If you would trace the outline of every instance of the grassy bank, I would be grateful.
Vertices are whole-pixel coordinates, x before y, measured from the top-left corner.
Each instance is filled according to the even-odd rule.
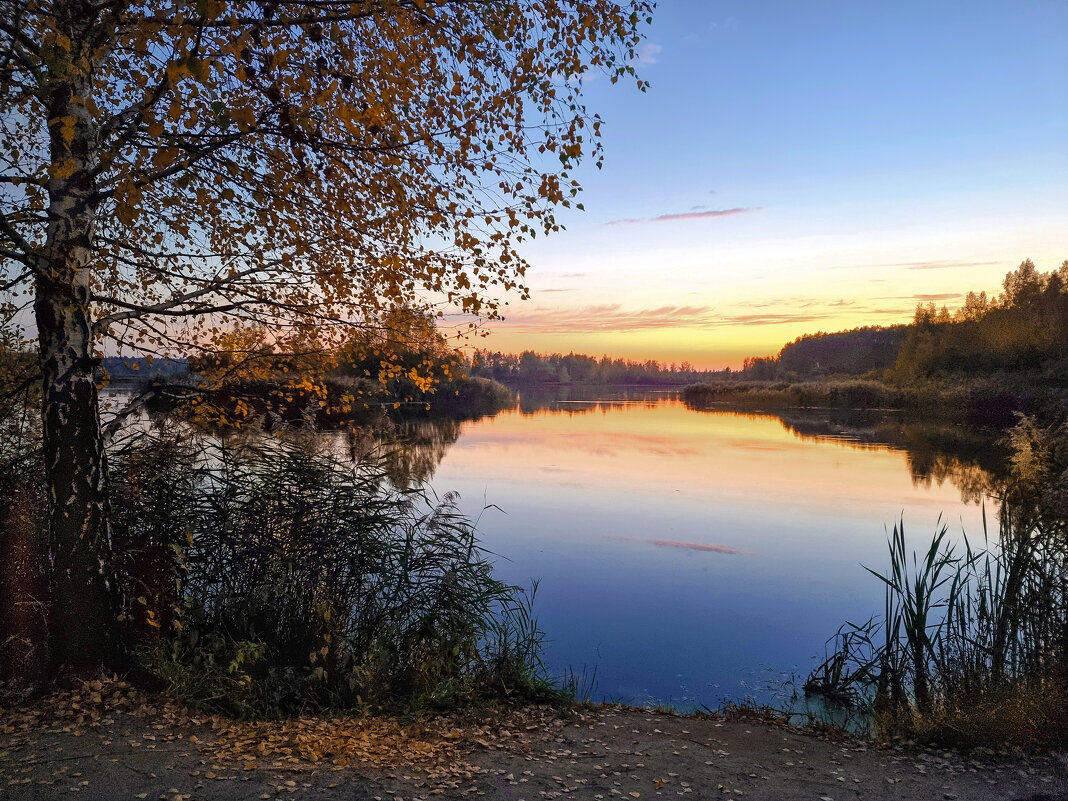
[[[167,426],[114,444],[109,455],[112,542],[107,565],[113,604],[114,667],[166,687],[180,700],[202,709],[242,718],[330,711],[405,713],[450,710],[488,703],[563,698],[545,677],[540,660],[542,635],[532,614],[533,593],[497,581],[472,521],[458,511],[455,495],[436,496],[418,482],[397,490],[381,458],[342,459],[319,447],[314,436],[296,435],[228,444],[190,434],[188,426]],[[24,494],[27,536],[21,539],[20,563],[35,562],[35,574],[48,575],[42,505]],[[9,677],[32,681],[47,649],[47,619],[16,633],[36,636],[19,664],[4,665]],[[47,609],[47,585],[19,599],[22,606]],[[5,555],[13,543],[10,529],[0,532]],[[0,587],[16,574],[0,570]],[[6,621],[0,621],[0,638],[11,634]]]
[[[845,409],[896,409],[975,424],[1007,426],[1015,422],[1016,414],[1042,412],[1063,403],[1062,392],[1037,376],[1016,375],[985,378],[964,377],[899,384],[874,379],[848,378],[793,382],[783,381],[727,381],[688,385],[681,390],[682,400],[693,409],[709,409],[728,406],[747,409],[820,408]]]

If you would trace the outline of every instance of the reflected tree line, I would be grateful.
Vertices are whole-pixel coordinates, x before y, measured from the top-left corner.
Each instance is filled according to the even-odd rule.
[[[1003,432],[993,429],[983,429],[951,424],[911,421],[899,414],[879,413],[836,413],[797,410],[775,414],[785,428],[802,439],[823,440],[831,439],[858,447],[887,448],[904,453],[913,485],[928,487],[948,483],[958,488],[964,503],[980,503],[984,498],[999,495],[1010,465],[1010,450],[1004,441]]]
[[[730,412],[755,419],[776,418],[787,431],[804,440],[831,441],[850,447],[878,450],[888,449],[903,453],[913,484],[926,487],[948,483],[958,488],[964,503],[980,503],[984,498],[999,496],[1010,466],[1010,450],[1003,440],[1004,432],[955,424],[910,420],[903,414],[871,411],[785,410],[772,413]],[[612,392],[610,396],[594,387],[531,387],[521,392],[513,405],[464,416],[438,414],[418,419],[403,416],[385,417],[374,426],[349,429],[325,436],[335,436],[343,453],[355,460],[377,449],[394,486],[403,487],[429,481],[452,446],[458,441],[466,422],[473,422],[508,411],[525,416],[548,415],[585,416],[640,405],[650,409],[677,394],[636,389]],[[710,413],[703,409],[692,409],[699,413]]]

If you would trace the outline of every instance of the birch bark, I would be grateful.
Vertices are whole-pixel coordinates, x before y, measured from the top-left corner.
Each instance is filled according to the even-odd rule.
[[[100,160],[98,141],[87,106],[91,90],[92,33],[96,11],[89,4],[76,2],[57,5],[59,27],[71,39],[70,57],[51,70],[47,96],[52,173],[48,185],[48,217],[44,247],[37,260],[35,309],[43,385],[43,441],[49,514],[50,554],[53,561],[52,652],[54,664],[78,668],[102,664],[108,655],[110,637],[107,565],[110,546],[106,509],[106,463],[99,421],[90,301],[91,242],[96,213],[95,182]]]

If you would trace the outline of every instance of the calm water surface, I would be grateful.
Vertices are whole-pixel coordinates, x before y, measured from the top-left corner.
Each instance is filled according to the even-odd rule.
[[[510,411],[459,426],[459,434],[435,470],[431,484],[440,492],[457,490],[465,512],[479,516],[484,544],[495,554],[499,578],[525,586],[540,581],[535,610],[547,638],[546,662],[552,673],[596,671],[595,699],[711,706],[751,694],[766,701],[767,685],[794,671],[803,677],[823,655],[824,642],[845,619],[865,619],[882,608],[882,589],[860,565],[882,568],[886,561],[886,529],[903,516],[907,533],[918,548],[930,539],[941,517],[953,530],[981,536],[981,507],[967,488],[968,470],[917,468],[917,453],[886,444],[864,444],[815,418],[815,434],[800,434],[777,417],[691,410],[669,394],[637,401],[554,403],[533,412]]]

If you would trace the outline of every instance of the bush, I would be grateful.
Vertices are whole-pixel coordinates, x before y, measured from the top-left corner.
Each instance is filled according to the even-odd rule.
[[[127,569],[127,622],[140,637],[148,666],[189,702],[237,716],[288,714],[327,709],[404,710],[445,708],[493,697],[528,697],[548,692],[539,660],[541,635],[530,612],[531,597],[494,579],[471,522],[457,510],[455,495],[435,499],[425,489],[396,490],[376,459],[348,462],[315,450],[308,439],[303,444],[273,439],[253,445],[183,445],[163,440],[137,447],[121,460],[122,485],[116,489],[116,528],[126,554],[171,553],[177,588],[172,621],[160,606],[168,600],[166,571],[155,566],[147,572],[166,585],[156,590]],[[165,637],[145,636],[158,626]],[[127,555],[127,567],[139,561]]]

